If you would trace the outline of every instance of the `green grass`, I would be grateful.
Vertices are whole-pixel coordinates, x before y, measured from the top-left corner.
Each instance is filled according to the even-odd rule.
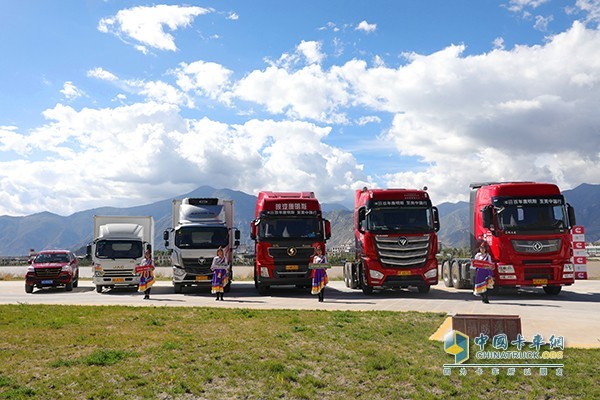
[[[565,349],[564,377],[551,374],[542,378],[536,371],[530,376],[492,376],[488,370],[480,377],[471,371],[465,378],[456,372],[444,377],[442,365],[454,360],[444,352],[442,343],[427,340],[446,317],[441,314],[378,312],[255,310],[241,309],[5,305],[0,307],[0,399],[188,399],[203,398],[226,399],[350,399],[475,398],[591,399],[600,397],[598,385],[600,350]]]

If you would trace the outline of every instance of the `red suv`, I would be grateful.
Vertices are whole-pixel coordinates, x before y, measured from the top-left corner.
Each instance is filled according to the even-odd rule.
[[[67,291],[72,291],[73,287],[78,287],[79,270],[78,261],[73,252],[66,250],[45,250],[37,254],[28,268],[26,276],[25,289],[26,293],[32,293],[35,286],[39,288],[46,287],[51,287],[64,286]]]

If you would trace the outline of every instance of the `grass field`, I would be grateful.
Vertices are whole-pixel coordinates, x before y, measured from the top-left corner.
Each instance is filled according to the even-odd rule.
[[[231,399],[347,399],[478,398],[589,399],[600,398],[600,390],[598,386],[600,350],[565,349],[564,376],[518,373],[514,376],[492,376],[488,370],[480,376],[471,371],[467,376],[444,376],[442,365],[454,360],[444,352],[442,343],[427,340],[447,316],[442,314],[382,312],[312,311],[279,311],[238,309],[5,305],[0,307],[0,399],[193,399],[198,398]]]

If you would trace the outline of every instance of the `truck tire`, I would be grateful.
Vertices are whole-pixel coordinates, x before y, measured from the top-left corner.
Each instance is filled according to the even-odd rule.
[[[344,265],[343,274],[345,286],[348,288],[350,288],[350,279],[351,281],[350,273],[349,268],[350,270],[348,263],[345,263]]]
[[[224,286],[224,291],[225,293],[229,293],[231,289],[231,281],[227,281],[229,282]]]
[[[174,293],[179,294],[183,293],[182,292],[182,284],[180,283],[173,283]]]
[[[267,285],[262,284],[258,283],[257,286],[257,290],[259,294],[260,295],[262,296],[267,295],[270,287]]]
[[[26,283],[25,288],[25,292],[27,293],[31,293],[33,292],[34,286],[32,285],[27,285]]]
[[[96,286],[96,289],[97,293],[102,293],[102,291],[103,287],[101,285],[97,285],[99,286]]]
[[[68,291],[72,291],[73,289],[73,282],[71,281],[72,282],[68,282],[65,286],[65,290]]]
[[[451,265],[451,271],[452,283],[455,288],[459,289],[463,289],[467,288],[467,286],[464,282],[464,277],[462,277],[460,269],[460,266],[457,261],[453,261]]]
[[[373,293],[373,287],[368,285],[364,274],[364,270],[361,266],[360,271],[360,284],[363,294],[368,295],[372,295]]]
[[[546,294],[551,295],[557,295],[561,292],[562,286],[544,286],[543,288]]]
[[[353,289],[357,289],[359,285],[359,284],[357,276],[357,269],[355,264],[351,264],[350,266],[349,275],[350,288]]]
[[[450,262],[448,261],[444,261],[442,265],[442,278],[445,286],[448,287],[453,287],[453,285],[450,268]]]
[[[424,294],[429,293],[430,289],[430,285],[425,284],[417,286],[419,293]]]

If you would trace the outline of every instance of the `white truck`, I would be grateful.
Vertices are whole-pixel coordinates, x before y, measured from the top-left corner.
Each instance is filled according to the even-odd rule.
[[[224,250],[224,254],[228,259],[230,281],[224,289],[229,292],[232,276],[233,249],[239,245],[240,232],[234,228],[234,215],[233,200],[226,200],[215,198],[186,198],[173,200],[172,211],[172,227],[163,232],[163,237],[166,249],[170,250],[173,270],[173,284],[175,293],[181,293],[184,286],[192,286],[211,287],[212,277],[211,265],[219,247]]]
[[[139,287],[139,277],[136,273],[135,269],[140,263],[144,257],[144,251],[148,248],[153,249],[154,223],[152,216],[96,216],[94,218],[93,243],[88,246],[87,253],[92,261],[93,282],[97,292],[101,293],[104,287]]]

